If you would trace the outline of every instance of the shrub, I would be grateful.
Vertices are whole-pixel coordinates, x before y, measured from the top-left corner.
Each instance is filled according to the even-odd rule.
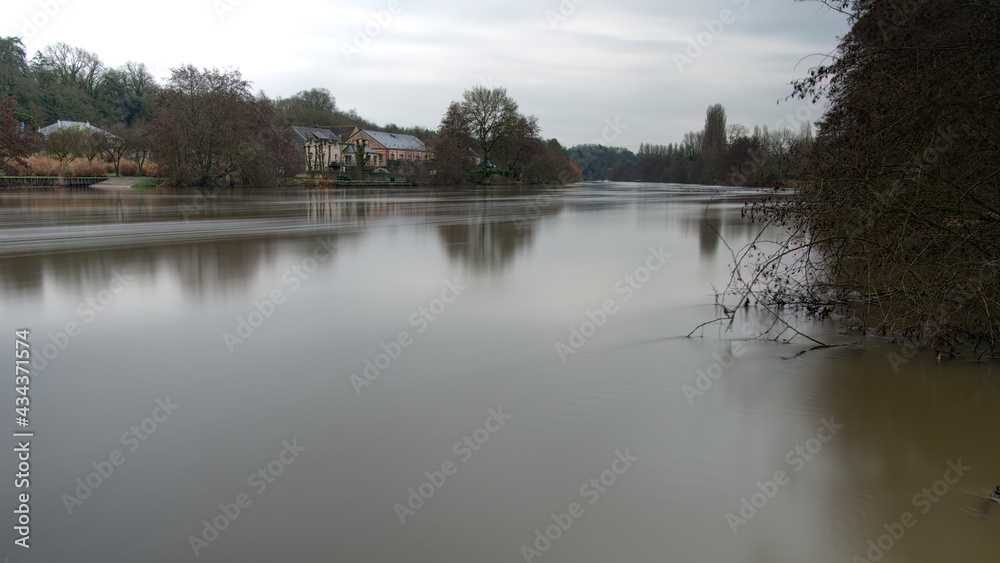
[[[103,164],[99,162],[89,163],[85,160],[78,159],[62,165],[59,159],[42,151],[31,156],[26,159],[26,166],[21,168],[19,173],[26,176],[51,176],[74,177],[106,177],[107,173]]]
[[[119,167],[119,176],[138,176],[138,165],[134,162],[125,160],[121,160]]]

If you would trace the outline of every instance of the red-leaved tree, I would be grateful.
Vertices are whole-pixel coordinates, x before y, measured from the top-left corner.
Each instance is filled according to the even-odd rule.
[[[33,152],[34,140],[28,133],[22,131],[20,124],[14,116],[14,99],[10,97],[4,100],[0,100],[0,172],[7,174],[17,174],[20,168],[27,165],[25,159]]]

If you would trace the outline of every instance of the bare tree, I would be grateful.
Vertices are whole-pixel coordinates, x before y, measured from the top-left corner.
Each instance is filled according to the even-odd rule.
[[[178,186],[210,187],[223,186],[269,187],[279,184],[282,169],[297,169],[301,158],[286,130],[277,123],[275,105],[264,96],[254,96],[249,85],[238,70],[198,69],[191,65],[173,69],[171,79],[162,94],[159,109],[152,119],[150,137],[154,142],[150,147],[162,174],[169,183]]]
[[[60,84],[78,87],[92,97],[96,98],[103,79],[105,68],[104,64],[96,54],[77,47],[72,47],[64,42],[47,46],[37,53],[33,60],[33,65],[36,69],[52,73]]]
[[[81,156],[86,157],[89,164],[93,165],[93,160],[103,153],[107,144],[107,137],[102,133],[94,131],[87,135],[81,140],[80,151]]]
[[[726,129],[726,142],[727,146],[732,146],[739,138],[749,137],[749,131],[747,127],[741,124],[729,124]]]
[[[518,115],[518,105],[507,93],[505,88],[497,88],[491,89],[481,86],[477,86],[464,92],[461,107],[470,125],[470,129],[473,136],[478,142],[483,155],[483,167],[487,166],[492,152],[498,144],[505,141],[512,134]]]
[[[84,155],[85,150],[84,146],[89,136],[87,132],[75,126],[57,130],[49,134],[47,138],[43,143],[43,149],[50,154],[54,156],[62,162],[69,162],[73,160],[78,156]]]
[[[137,174],[142,177],[145,164],[151,154],[151,142],[148,125],[143,124],[136,124],[124,131],[123,134],[127,141],[128,153],[132,161],[136,163],[137,167]]]
[[[117,125],[112,127],[110,131],[111,135],[106,138],[104,149],[108,158],[112,162],[114,169],[114,174],[118,177],[120,170],[120,162],[131,148],[130,138],[124,125]]]

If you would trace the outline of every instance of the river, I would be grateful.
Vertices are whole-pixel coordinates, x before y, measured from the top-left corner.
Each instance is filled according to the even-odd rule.
[[[0,358],[13,375],[15,330],[30,329],[30,425],[16,427],[14,375],[0,392],[12,432],[30,431],[30,487],[15,489],[18,438],[9,437],[2,457],[6,530],[16,526],[17,494],[30,489],[30,552],[8,542],[0,553],[18,561],[135,561],[705,562],[1000,561],[1000,504],[982,500],[1000,481],[1000,380],[996,365],[963,358],[941,363],[932,354],[882,340],[795,355],[813,344],[754,338],[770,319],[754,308],[739,311],[732,331],[713,324],[686,337],[697,326],[718,316],[713,292],[728,281],[732,248],[752,240],[761,226],[740,217],[743,204],[760,193],[713,187],[588,183],[565,188],[347,191],[0,190],[0,319],[8,341]],[[792,317],[799,329],[827,343],[855,342],[835,321]]]

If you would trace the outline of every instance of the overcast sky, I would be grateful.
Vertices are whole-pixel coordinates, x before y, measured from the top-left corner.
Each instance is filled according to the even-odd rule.
[[[434,0],[173,0],[164,3],[127,0],[4,0],[1,34],[22,36],[30,56],[47,44],[63,42],[95,52],[111,67],[132,60],[145,63],[158,78],[168,78],[172,66],[235,67],[259,90],[282,98],[312,87],[329,88],[341,109],[354,109],[373,122],[436,128],[450,101],[460,99],[464,89],[477,85],[505,86],[526,114],[538,115],[545,138],[557,138],[566,146],[595,141],[635,149],[643,142],[663,144],[680,141],[686,131],[702,129],[707,105],[723,103],[730,123],[778,127],[787,116],[817,120],[823,110],[796,100],[784,101],[792,81],[830,52],[847,29],[846,18],[815,3],[789,0],[507,0],[503,2],[446,2]]]

